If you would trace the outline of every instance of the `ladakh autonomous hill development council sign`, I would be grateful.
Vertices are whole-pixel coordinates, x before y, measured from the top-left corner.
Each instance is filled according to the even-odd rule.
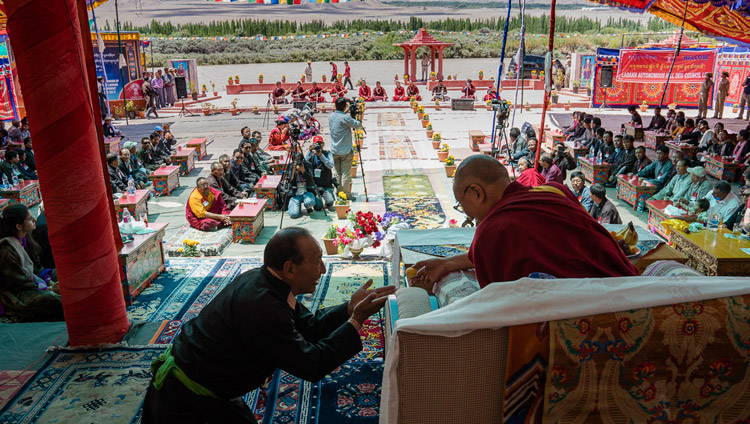
[[[643,83],[662,83],[666,82],[672,60],[674,56],[674,50],[621,49],[620,53],[619,66],[616,79],[620,82]],[[676,59],[669,83],[681,84],[686,83],[700,83],[705,79],[705,74],[714,71],[716,60],[716,50],[691,50],[683,49]]]

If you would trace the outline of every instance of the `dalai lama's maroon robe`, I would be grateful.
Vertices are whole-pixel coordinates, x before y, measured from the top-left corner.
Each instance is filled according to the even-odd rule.
[[[546,178],[537,171],[532,168],[529,168],[523,171],[516,181],[523,185],[534,187],[544,184],[546,182]]]

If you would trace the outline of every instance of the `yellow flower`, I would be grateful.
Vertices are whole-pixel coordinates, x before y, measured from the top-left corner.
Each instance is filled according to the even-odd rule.
[[[186,239],[185,239],[181,242],[184,244],[185,244],[190,240]]]
[[[200,242],[196,241],[194,241],[194,246],[196,246],[200,244]]]
[[[345,192],[341,191],[343,192],[339,192],[338,196],[343,200],[347,200],[347,198]]]
[[[183,252],[183,248],[179,248],[178,251],[178,253],[182,253]]]

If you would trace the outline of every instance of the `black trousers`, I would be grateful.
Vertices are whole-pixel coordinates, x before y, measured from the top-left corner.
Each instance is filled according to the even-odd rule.
[[[206,396],[200,396],[193,393],[173,376],[169,375],[166,379],[164,385],[161,390],[156,390],[150,381],[144,402],[141,423],[146,424],[202,424],[206,423],[213,424],[258,424],[249,408],[244,402],[237,400],[218,399]]]

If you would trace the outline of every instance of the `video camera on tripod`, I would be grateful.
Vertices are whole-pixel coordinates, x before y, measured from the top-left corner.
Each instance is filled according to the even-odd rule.
[[[362,122],[365,107],[364,106],[364,100],[356,97],[351,99],[345,99],[349,107],[349,113],[352,118]]]
[[[511,104],[509,101],[500,99],[492,99],[491,104],[492,110],[496,112],[496,118],[498,126],[505,127],[507,119],[510,117]]]

